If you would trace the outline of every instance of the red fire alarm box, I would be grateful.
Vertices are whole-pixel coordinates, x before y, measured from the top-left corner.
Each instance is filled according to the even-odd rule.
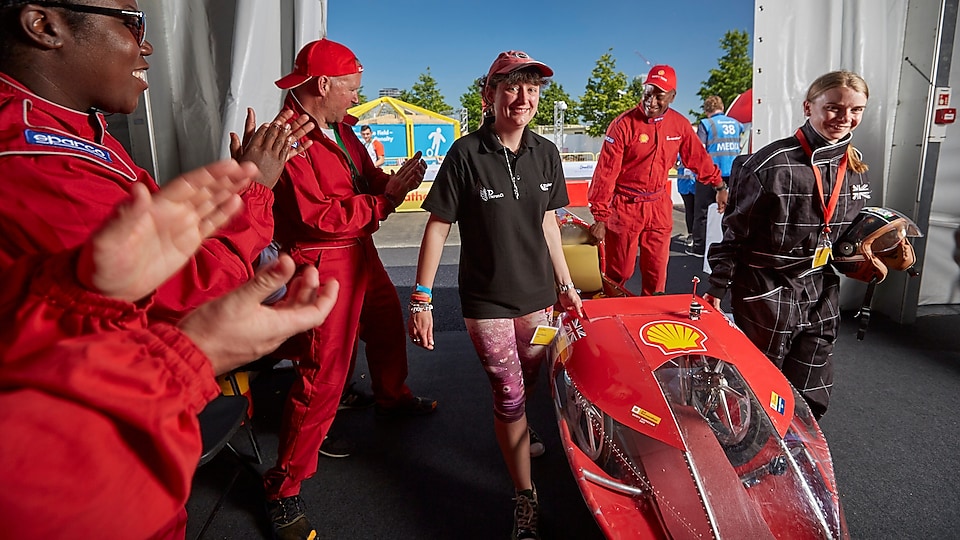
[[[955,122],[956,118],[956,108],[943,108],[935,110],[935,124],[951,124]]]

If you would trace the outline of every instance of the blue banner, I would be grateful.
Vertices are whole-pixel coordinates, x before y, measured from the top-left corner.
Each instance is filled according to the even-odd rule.
[[[380,141],[384,147],[384,155],[388,162],[392,159],[408,157],[407,148],[406,128],[405,124],[370,124],[370,127],[373,132],[373,138]],[[360,134],[361,124],[353,126],[354,132],[361,141],[363,140]]]
[[[451,124],[415,124],[413,127],[414,151],[421,151],[424,157],[429,157],[444,156],[452,145],[455,139],[454,126]]]

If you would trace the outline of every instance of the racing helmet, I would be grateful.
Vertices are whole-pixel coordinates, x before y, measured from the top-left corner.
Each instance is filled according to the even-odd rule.
[[[910,218],[895,210],[881,207],[864,207],[833,247],[833,265],[840,272],[851,278],[866,282],[882,282],[890,269],[903,271],[911,269],[916,260],[913,248],[908,238],[923,236],[917,226]]]

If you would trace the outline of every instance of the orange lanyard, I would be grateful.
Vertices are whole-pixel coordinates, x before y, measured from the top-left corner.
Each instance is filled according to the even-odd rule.
[[[832,191],[829,202],[825,201],[822,175],[819,169],[812,161],[812,151],[808,142],[802,131],[798,128],[795,135],[807,156],[811,158],[811,165],[815,177],[825,220],[825,227],[824,232],[829,234],[830,230],[829,223],[836,209],[844,178],[847,166],[848,160],[846,153],[842,157],[838,167],[836,182]]]

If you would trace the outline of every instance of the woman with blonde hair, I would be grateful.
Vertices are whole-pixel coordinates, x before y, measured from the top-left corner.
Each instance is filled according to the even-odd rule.
[[[803,396],[817,419],[827,411],[833,381],[832,352],[839,326],[839,276],[829,264],[833,243],[841,236],[870,197],[870,186],[860,153],[851,145],[852,133],[860,122],[870,94],[866,83],[858,74],[848,71],[832,71],[817,78],[808,89],[802,108],[808,120],[792,136],[773,142],[753,154],[736,158],[731,174],[729,199],[723,220],[725,232],[722,242],[711,247],[708,258],[712,269],[706,300],[717,308],[729,288],[734,318],[738,326],[780,369]]]

